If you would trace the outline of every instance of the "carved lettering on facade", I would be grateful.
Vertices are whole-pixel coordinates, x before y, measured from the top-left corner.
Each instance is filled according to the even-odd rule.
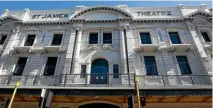
[[[171,16],[171,14],[172,16],[171,11],[146,11],[142,12],[137,12],[137,15],[140,16]]]
[[[39,19],[52,18],[68,18],[68,14],[49,14],[41,15],[37,14],[39,15],[34,15],[33,14],[32,19]]]

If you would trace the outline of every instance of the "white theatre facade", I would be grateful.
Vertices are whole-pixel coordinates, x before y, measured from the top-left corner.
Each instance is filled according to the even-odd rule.
[[[131,94],[135,94],[134,77],[138,77],[139,81],[140,95],[146,98],[146,108],[211,108],[212,96],[212,14],[206,5],[194,6],[185,6],[181,4],[175,7],[128,7],[127,5],[109,6],[96,6],[92,7],[76,6],[75,9],[51,10],[32,10],[26,9],[22,11],[10,11],[5,9],[0,18],[0,101],[2,102],[6,97],[11,96],[15,82],[20,81],[20,85],[13,104],[13,108],[38,108],[42,90],[50,91],[54,94],[51,98],[51,108],[87,108],[91,107],[114,108],[127,108],[127,97]],[[135,97],[135,104],[137,102]]]

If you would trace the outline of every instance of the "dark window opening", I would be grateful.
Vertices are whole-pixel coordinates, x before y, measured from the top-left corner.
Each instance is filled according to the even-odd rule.
[[[103,44],[112,44],[112,33],[103,33]]]
[[[187,60],[186,56],[176,56],[180,69],[180,70],[183,75],[187,75],[191,74],[191,70]]]
[[[2,35],[0,42],[0,45],[3,45],[7,37],[7,35]]]
[[[81,65],[81,78],[85,78],[86,76],[86,65]]]
[[[172,44],[181,44],[180,38],[179,37],[178,32],[169,32],[169,34]]]
[[[98,44],[98,33],[90,33],[89,40],[89,44]]]
[[[28,35],[25,43],[24,46],[32,46],[34,42],[36,35]]]
[[[113,78],[119,78],[119,68],[118,64],[114,64],[113,67]]]
[[[57,57],[48,57],[45,69],[44,74],[45,75],[54,75],[56,65],[57,61]]]
[[[140,33],[140,37],[142,45],[143,44],[152,44],[150,36],[150,33]]]
[[[23,72],[27,61],[27,57],[20,57],[15,68],[15,70],[13,74],[14,75],[22,75]]]
[[[201,32],[203,38],[205,42],[211,42],[210,38],[209,37],[207,32]]]
[[[156,67],[155,57],[153,56],[144,56],[145,65],[146,69],[147,75],[158,75],[157,66]]]
[[[61,45],[62,38],[63,34],[54,34],[52,42],[52,45]]]

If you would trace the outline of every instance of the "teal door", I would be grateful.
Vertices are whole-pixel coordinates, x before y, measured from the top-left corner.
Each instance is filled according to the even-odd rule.
[[[108,80],[108,69],[109,71],[108,61],[107,61],[103,59],[97,59],[92,62],[91,73],[91,79],[90,81],[92,81],[89,83],[94,84],[107,84]]]

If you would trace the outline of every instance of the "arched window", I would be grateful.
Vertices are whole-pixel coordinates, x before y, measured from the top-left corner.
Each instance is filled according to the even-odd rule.
[[[108,82],[108,76],[109,70],[108,61],[107,61],[104,59],[97,59],[92,62],[91,73],[91,84],[107,84]]]

